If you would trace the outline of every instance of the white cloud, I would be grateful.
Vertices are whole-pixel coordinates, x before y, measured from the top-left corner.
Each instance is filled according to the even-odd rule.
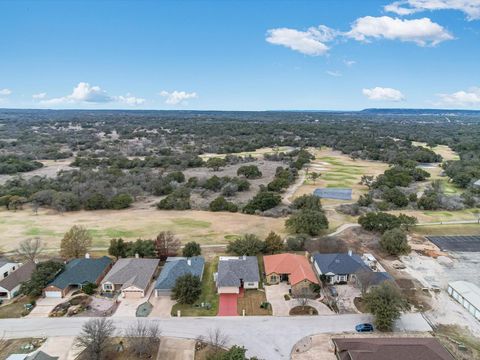
[[[13,92],[10,89],[6,88],[2,89],[0,89],[0,96],[8,96]]]
[[[128,93],[127,92],[126,96],[120,96],[116,97],[116,100],[119,102],[124,103],[131,106],[136,106],[144,104],[146,101],[146,99],[142,98],[136,97]]]
[[[461,11],[467,15],[468,20],[476,20],[480,19],[480,0],[400,0],[385,6],[383,10],[395,13],[399,15],[409,15],[415,13],[424,11],[445,10],[456,10]]]
[[[66,96],[44,100],[41,101],[42,104],[49,105],[67,104],[84,103],[105,103],[110,102],[114,100],[114,98],[110,97],[107,93],[98,86],[92,86],[88,83],[84,82],[80,82],[73,90],[71,94]]]
[[[362,93],[370,100],[379,100],[394,101],[396,102],[405,100],[405,96],[398,90],[391,88],[377,87],[369,89],[366,88],[362,89]]]
[[[177,91],[169,92],[164,90],[159,93],[159,95],[166,98],[165,103],[168,104],[173,105],[180,104],[185,102],[185,100],[197,98],[198,97],[196,93],[194,92],[188,93],[184,91]]]
[[[285,28],[281,28],[271,29],[267,31],[266,41],[272,44],[281,45],[293,50],[309,56],[317,56],[326,54],[330,48],[325,43],[333,40],[338,34],[338,32],[324,25],[321,25],[317,27],[311,27],[305,31],[300,31],[295,29]]]
[[[40,93],[34,94],[33,93],[32,98],[37,100],[46,98],[47,94],[46,92],[42,92]]]
[[[327,70],[326,73],[331,76],[336,77],[341,77],[342,75],[342,73],[338,71],[333,71]]]
[[[434,46],[444,41],[453,39],[452,35],[440,25],[432,21],[428,18],[424,18],[411,20],[392,18],[387,16],[377,17],[367,16],[358,19],[354,22],[350,31],[344,34],[347,36],[356,40],[368,42],[372,39],[379,39],[398,40],[408,42],[413,42],[420,46]]]
[[[354,65],[355,63],[356,65],[356,61],[352,60],[343,60],[343,62],[346,66],[350,67]]]
[[[467,106],[467,107],[474,106],[480,106],[480,87],[473,87],[466,91],[462,90],[449,94],[437,94],[441,99],[441,104],[444,105]]]

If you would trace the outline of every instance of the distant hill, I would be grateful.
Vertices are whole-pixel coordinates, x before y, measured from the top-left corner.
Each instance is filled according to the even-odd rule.
[[[441,109],[413,109],[391,108],[371,108],[360,111],[362,113],[374,114],[383,115],[429,115],[452,116],[458,115],[465,116],[471,115],[476,116],[480,115],[480,110],[463,110]]]

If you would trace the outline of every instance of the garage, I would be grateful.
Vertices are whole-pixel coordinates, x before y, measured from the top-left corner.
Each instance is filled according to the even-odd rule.
[[[143,297],[144,295],[144,291],[140,289],[133,287],[132,287],[122,290],[122,296],[127,299],[138,299]]]
[[[45,297],[50,298],[61,298],[62,296],[62,295],[61,291],[45,291]]]

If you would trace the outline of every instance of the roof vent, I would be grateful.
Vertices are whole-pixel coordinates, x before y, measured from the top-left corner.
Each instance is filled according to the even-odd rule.
[[[350,256],[354,255],[353,254],[352,250],[348,250],[348,255]]]
[[[87,251],[87,253],[85,253],[85,257],[86,259],[90,259],[90,255]]]
[[[187,262],[188,266],[191,266],[192,264],[190,257],[188,260],[187,258]]]

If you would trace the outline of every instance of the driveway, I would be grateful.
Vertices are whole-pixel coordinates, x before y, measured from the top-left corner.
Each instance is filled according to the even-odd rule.
[[[32,310],[27,316],[28,317],[48,317],[49,313],[59,304],[67,301],[69,299],[66,297],[64,298],[40,298],[36,301],[36,305]]]
[[[195,339],[185,339],[169,337],[161,337],[159,351],[157,355],[157,360],[194,360],[195,356]]]
[[[164,318],[167,317],[171,317],[171,310],[173,306],[176,302],[175,300],[171,300],[170,296],[162,296],[156,297],[152,295],[149,300],[152,305],[153,305],[153,309],[149,315],[151,317],[160,317]]]
[[[219,307],[218,316],[238,316],[237,308],[237,304],[238,294],[220,294],[219,297]]]
[[[265,286],[266,297],[268,302],[272,305],[272,312],[273,316],[289,316],[289,312],[291,307],[290,302],[296,301],[292,299],[287,301],[284,297],[285,294],[289,294],[290,285],[283,283],[285,282],[275,285]]]
[[[58,337],[51,337],[47,339],[45,343],[38,349],[44,352],[51,356],[58,357],[59,360],[69,360],[69,355],[73,346],[74,340],[74,336],[62,336]]]
[[[146,296],[142,298],[137,299],[123,298],[120,296],[117,298],[119,302],[118,308],[112,316],[113,317],[136,317],[136,311],[139,306],[144,303],[147,302],[152,293],[154,288],[155,282],[153,282],[150,286]]]
[[[265,286],[267,300],[272,306],[272,314],[275,316],[289,316],[290,309],[294,307],[301,305],[296,299],[292,298],[289,300],[285,300],[284,295],[289,293],[290,285],[285,283],[281,283],[276,285]],[[319,315],[330,315],[335,314],[327,306],[318,300],[308,299],[307,305],[311,306],[317,310]]]

